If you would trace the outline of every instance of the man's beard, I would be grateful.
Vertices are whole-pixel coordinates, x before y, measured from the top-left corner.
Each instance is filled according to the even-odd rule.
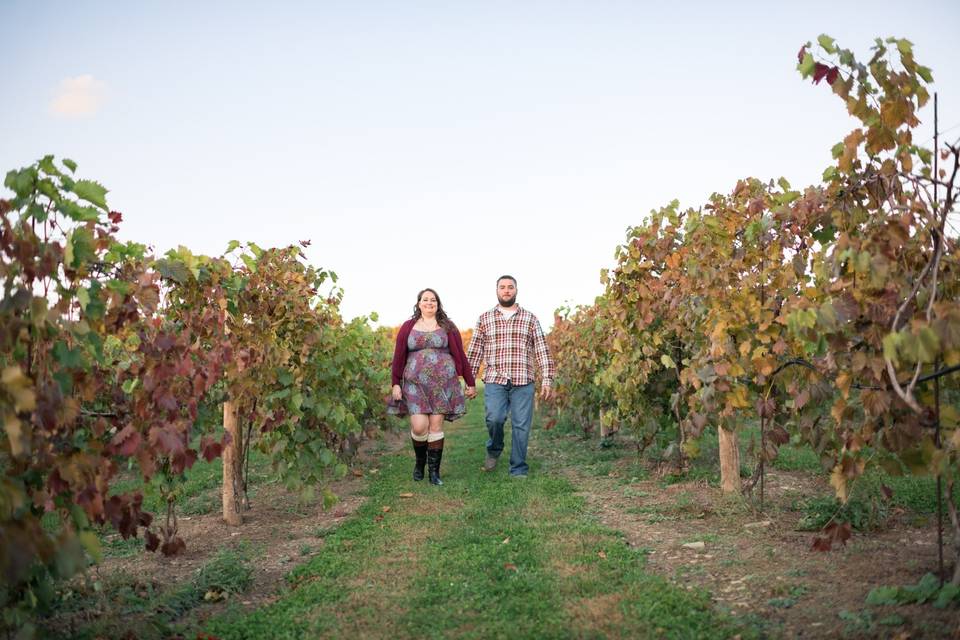
[[[507,298],[502,298],[498,296],[498,299],[501,306],[505,307],[509,307],[513,306],[516,300],[515,294],[513,297]]]

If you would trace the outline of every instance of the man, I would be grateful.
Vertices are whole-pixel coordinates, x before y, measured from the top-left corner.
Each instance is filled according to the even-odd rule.
[[[497,280],[498,305],[480,316],[467,352],[467,359],[475,376],[482,363],[486,365],[484,377],[486,423],[489,435],[484,471],[493,471],[504,448],[504,425],[509,411],[512,425],[512,442],[509,474],[515,478],[526,478],[528,471],[526,456],[534,404],[534,359],[542,374],[541,399],[548,400],[551,396],[551,385],[555,369],[541,326],[534,315],[516,304],[517,286],[515,277],[504,275]]]

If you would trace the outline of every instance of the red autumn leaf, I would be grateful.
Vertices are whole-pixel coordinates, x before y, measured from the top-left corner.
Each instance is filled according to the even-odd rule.
[[[818,536],[814,538],[813,543],[811,549],[815,551],[822,552],[827,552],[831,550],[832,546],[832,541],[827,537],[822,537]]]
[[[168,391],[157,398],[157,405],[169,411],[176,411],[179,405],[178,404],[175,397]]]
[[[118,224],[122,221],[123,217],[121,212],[115,211],[111,211],[108,213],[108,217],[113,224]]]
[[[175,473],[181,473],[193,466],[197,459],[197,453],[192,449],[185,449],[184,451],[174,454],[171,459],[171,467]]]
[[[149,433],[149,438],[152,445],[158,448],[165,453],[173,454],[182,453],[185,447],[182,435],[172,430],[160,427],[152,427]]]
[[[111,441],[111,445],[115,454],[127,457],[134,455],[142,441],[142,435],[131,425],[129,424],[115,435]]]
[[[170,541],[162,545],[160,550],[163,555],[168,557],[176,555],[180,553],[186,549],[186,545],[182,538],[178,536]]]
[[[826,80],[831,86],[835,82],[838,77],[839,73],[838,67],[834,66],[829,70],[826,76]]]
[[[813,84],[819,84],[819,82],[825,78],[830,69],[827,65],[820,63],[816,63],[814,71],[813,80]]]
[[[59,472],[59,469],[55,469],[48,478],[48,488],[53,496],[55,496],[69,489],[70,487],[66,480],[65,482]]]
[[[201,438],[200,448],[203,458],[208,462],[210,462],[218,457],[222,454],[223,446],[218,442],[207,436]]]
[[[155,552],[159,546],[160,542],[160,538],[151,530],[145,530],[145,547],[147,551]]]
[[[167,351],[175,345],[175,341],[174,337],[166,333],[162,333],[157,337],[155,341],[155,345],[159,350],[163,351]]]
[[[776,426],[768,431],[767,437],[773,442],[778,445],[783,445],[789,442],[790,437],[787,431],[781,426]]]
[[[798,62],[802,64],[806,51],[806,46],[802,46],[798,53]]]

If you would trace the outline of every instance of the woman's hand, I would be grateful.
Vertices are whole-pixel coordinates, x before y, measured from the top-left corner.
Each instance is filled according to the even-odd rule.
[[[465,393],[466,397],[470,399],[473,399],[477,396],[475,387],[469,386],[465,389]]]
[[[392,396],[393,400],[398,401],[402,399],[402,391],[400,385],[393,385],[392,390]]]

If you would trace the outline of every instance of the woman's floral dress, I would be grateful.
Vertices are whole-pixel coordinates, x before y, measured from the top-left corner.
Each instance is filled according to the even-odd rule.
[[[441,327],[433,331],[422,332],[415,329],[411,330],[407,343],[408,353],[402,385],[402,391],[408,414],[443,414],[448,421],[456,420],[466,414],[466,402],[449,348],[447,332]],[[387,412],[396,413],[389,408]]]

